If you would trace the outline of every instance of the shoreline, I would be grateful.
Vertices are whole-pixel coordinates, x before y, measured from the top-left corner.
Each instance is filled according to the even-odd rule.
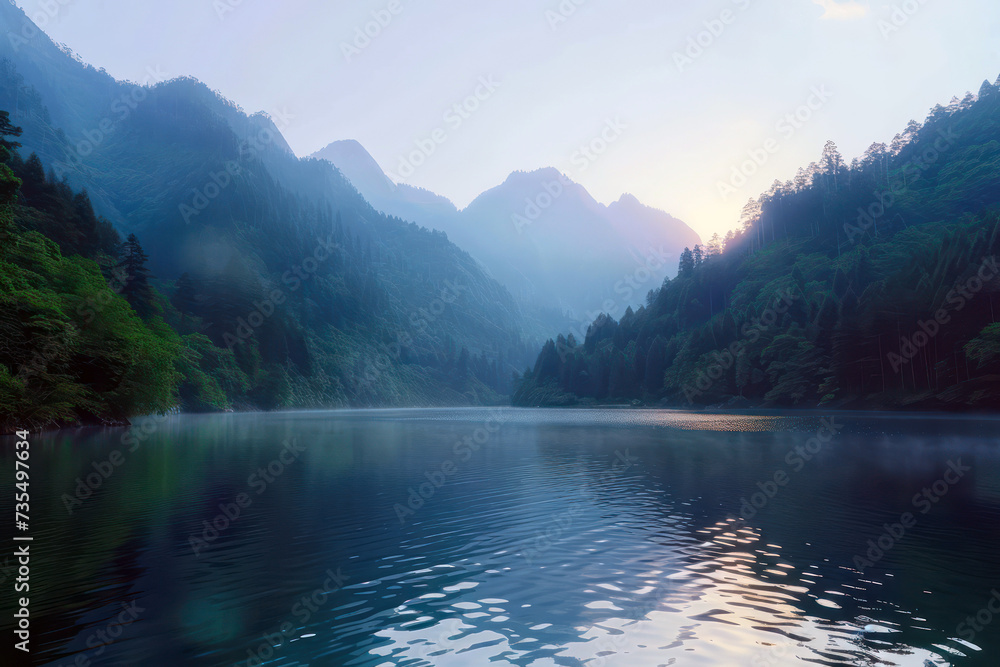
[[[482,410],[489,409],[529,411],[541,410],[550,411],[629,410],[648,412],[663,411],[697,414],[732,415],[780,417],[824,416],[834,414],[862,417],[909,417],[931,419],[966,420],[1000,420],[1000,411],[890,409],[822,408],[739,407],[711,406],[696,407],[636,405],[625,403],[596,403],[565,406],[529,406],[495,405],[473,406],[464,405],[448,406],[403,406],[311,408],[267,411],[255,410],[204,412],[172,412],[165,415],[140,415],[128,420],[98,420],[70,425],[56,425],[35,429],[28,429],[31,434],[45,434],[86,429],[124,429],[133,427],[136,420],[166,416],[186,417],[232,415],[263,415],[331,413],[350,413],[406,411]],[[16,435],[14,431],[2,431],[0,438]]]

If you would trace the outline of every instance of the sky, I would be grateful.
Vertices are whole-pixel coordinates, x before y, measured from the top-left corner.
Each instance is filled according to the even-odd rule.
[[[463,207],[479,194],[503,182],[512,171],[555,166],[607,204],[627,192],[688,222],[704,239],[737,226],[742,205],[819,157],[826,140],[835,140],[848,162],[876,141],[889,142],[912,118],[921,122],[934,107],[1000,76],[1000,3],[990,0],[897,0],[891,4],[853,0],[506,0],[502,2],[383,0],[170,0],[131,0],[128,4],[103,0],[21,0],[16,2],[55,40],[117,78],[143,82],[152,67],[168,76],[193,75],[249,112],[270,112],[296,154],[306,156],[341,138],[359,140],[393,179],[438,192]]]

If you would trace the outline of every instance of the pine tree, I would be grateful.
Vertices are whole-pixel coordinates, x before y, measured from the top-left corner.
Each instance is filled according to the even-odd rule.
[[[20,143],[6,140],[6,137],[20,137],[22,134],[22,128],[14,126],[10,121],[8,111],[0,111],[0,162],[6,163],[16,149],[21,147]]]
[[[693,272],[695,265],[694,255],[689,248],[685,247],[685,248],[681,255],[678,272],[680,277],[689,277]]]
[[[148,257],[144,252],[135,234],[130,234],[120,251],[120,259],[115,268],[121,282],[120,292],[140,317],[146,318],[154,312],[153,293],[149,280],[151,274],[146,266]]]
[[[650,346],[646,359],[646,363],[644,375],[645,389],[647,394],[654,395],[659,395],[663,385],[666,368],[666,344],[662,336],[657,335]]]
[[[718,233],[714,233],[707,246],[707,256],[713,256],[721,254],[723,251],[723,241]]]
[[[841,174],[846,170],[846,165],[840,152],[835,143],[831,140],[826,142],[822,153],[821,162],[822,173],[832,177],[835,192],[840,190],[840,180]]]
[[[21,128],[13,126],[9,120],[9,113],[5,111],[0,111],[0,254],[5,249],[10,236],[14,230],[13,215],[11,210],[21,183],[20,179],[16,178],[7,163],[11,159],[14,150],[21,145],[16,142],[8,141],[6,137],[16,137],[21,136],[22,132]]]

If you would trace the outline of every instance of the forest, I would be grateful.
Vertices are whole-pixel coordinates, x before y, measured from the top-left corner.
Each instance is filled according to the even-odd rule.
[[[192,77],[119,82],[45,38],[15,49],[0,43],[0,107],[4,111],[0,393],[6,431],[15,423],[39,427],[126,422],[134,416],[156,412],[497,404],[534,405],[610,404],[945,409],[996,409],[1000,374],[996,257],[1000,257],[1000,81],[934,108],[923,123],[913,121],[888,144],[878,142],[848,164],[831,141],[818,160],[745,205],[739,229],[683,252],[677,273],[619,319],[601,315],[582,338],[553,334],[488,271],[443,234],[375,210],[340,171],[327,161],[297,158],[282,138],[283,114],[248,113]]]
[[[36,428],[125,422],[135,416],[158,412],[496,404],[507,402],[516,370],[532,359],[543,338],[538,322],[526,315],[507,290],[444,234],[376,211],[332,163],[295,157],[280,132],[292,119],[281,112],[247,114],[239,106],[192,77],[169,77],[153,67],[143,82],[116,80],[41,33],[27,43],[0,42],[0,109],[6,110],[5,179],[0,396],[5,432],[15,423]],[[25,20],[17,6],[2,3],[0,20]]]
[[[123,239],[112,223],[96,214],[86,191],[76,191],[33,153],[23,160],[16,140],[23,131],[11,123],[8,112],[0,112],[2,142],[2,236],[0,242],[0,402],[5,407],[2,431],[29,424],[32,428],[88,424],[121,424],[138,415],[174,411],[211,411],[398,404],[408,401],[449,404],[499,403],[510,390],[511,373],[502,371],[505,351],[472,353],[445,330],[438,350],[433,348],[448,319],[443,314],[470,289],[461,283],[441,288],[439,297],[397,324],[387,321],[392,309],[380,310],[380,301],[393,298],[373,275],[374,264],[388,260],[370,238],[365,245],[348,231],[337,213],[324,221],[332,232],[298,263],[270,282],[235,260],[214,276],[185,272],[173,280],[160,280],[149,269],[149,258],[135,233]],[[359,323],[384,334],[359,352],[355,341]],[[320,313],[302,312],[305,297],[326,303]],[[338,285],[352,300],[324,299]],[[417,235],[434,242],[434,235],[414,229]],[[326,330],[324,341],[310,326]],[[288,219],[276,211],[274,220]]]
[[[677,277],[648,293],[645,305],[616,320],[602,315],[589,327],[584,341],[562,335],[545,343],[534,365],[520,374],[512,401],[519,406],[624,403],[685,407],[712,406],[834,407],[866,409],[995,410],[1000,403],[1000,276],[995,264],[1000,257],[1000,82],[984,82],[979,92],[934,108],[923,123],[913,121],[888,144],[876,143],[848,165],[833,142],[827,142],[819,161],[799,170],[793,181],[778,182],[743,208],[741,229],[683,253]]]

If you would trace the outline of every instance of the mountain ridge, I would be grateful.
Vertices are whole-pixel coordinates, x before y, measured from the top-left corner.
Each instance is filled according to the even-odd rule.
[[[142,323],[164,341],[164,363],[175,363],[159,384],[187,409],[494,404],[510,391],[511,373],[521,366],[539,332],[505,288],[442,234],[380,213],[328,162],[295,156],[280,132],[281,115],[250,114],[190,76],[142,86],[119,81],[73,58],[40,32],[19,50],[0,39],[0,108],[11,109],[11,122],[24,128],[22,157],[13,157],[13,167],[35,191],[58,191],[63,198],[106,218],[125,235],[137,235],[131,256],[144,258],[155,295],[141,300]],[[45,233],[74,262],[79,232],[58,221],[63,209],[37,209],[21,203],[14,213],[17,236]],[[45,374],[34,375],[24,387],[16,382],[19,360],[0,358],[0,390],[34,396],[49,393]],[[224,368],[198,368],[190,359],[223,358],[240,380],[206,379]],[[15,6],[0,2],[0,26],[14,30],[27,18]],[[120,258],[93,254],[113,286],[111,270]],[[195,379],[204,390],[196,401],[185,388]],[[70,307],[64,327],[83,327]],[[30,359],[34,343],[26,330],[23,346]],[[186,383],[170,390],[174,376]],[[80,224],[95,224],[88,213]]]
[[[370,154],[356,140],[331,144],[309,156],[329,161],[342,172],[377,209],[443,232],[477,259],[503,284],[528,305],[556,314],[547,319],[551,328],[578,318],[616,296],[613,289],[622,276],[635,270],[635,257],[653,254],[679,259],[682,249],[703,243],[697,233],[681,221],[663,211],[643,204],[625,192],[618,200],[606,205],[596,200],[586,189],[553,167],[513,171],[501,183],[479,194],[462,210],[440,194],[393,182]],[[646,287],[651,289],[676,272],[673,266],[664,265]],[[573,273],[578,284],[569,284],[565,278]],[[633,297],[633,302],[622,306],[639,305],[641,300]]]
[[[681,258],[679,276],[651,293],[645,306],[618,317],[601,314],[579,330],[550,339],[518,382],[512,401],[523,406],[632,402],[687,409],[747,407],[902,410],[996,411],[1000,399],[1000,178],[1000,78],[946,107],[937,104],[922,124],[912,120],[890,145],[875,143],[848,165],[832,140],[826,144],[819,161],[800,171],[795,180],[777,184],[744,208],[744,226],[705,253],[687,252]]]

